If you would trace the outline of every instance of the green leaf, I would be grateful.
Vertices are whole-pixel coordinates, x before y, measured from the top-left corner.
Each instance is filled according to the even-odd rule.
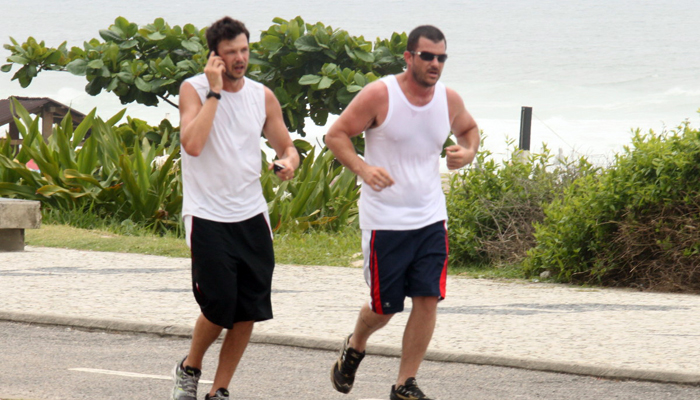
[[[114,126],[115,124],[121,120],[126,112],[126,109],[123,109],[120,111],[112,117],[107,121],[106,120],[106,124],[110,126]]]
[[[175,69],[175,65],[169,55],[159,63],[159,70],[163,71],[167,69],[168,70]]]
[[[291,102],[291,99],[289,95],[286,90],[282,87],[279,87],[275,88],[274,93],[281,105],[283,107],[287,105]]]
[[[100,93],[101,93],[103,86],[103,82],[104,78],[100,77],[95,77],[94,79],[87,84],[85,89],[87,93],[94,96]]]
[[[66,169],[64,172],[64,176],[68,179],[76,179],[91,183],[92,184],[99,187],[102,187],[99,181],[89,174],[82,173],[77,170],[73,169]]]
[[[152,33],[146,35],[146,36],[149,40],[158,41],[162,40],[166,38],[166,36],[159,32],[154,32]]]
[[[316,84],[320,82],[322,77],[317,75],[308,74],[301,77],[298,84],[305,85],[311,85]]]
[[[12,64],[6,64],[1,66],[0,69],[1,71],[7,73],[8,71],[9,73],[12,68]]]
[[[98,157],[97,150],[97,145],[95,137],[91,136],[83,143],[83,146],[78,150],[76,159],[77,157],[78,170],[83,173],[87,174],[91,174],[97,166]],[[69,179],[68,171],[64,171],[64,175]]]
[[[343,88],[339,89],[336,95],[336,97],[340,103],[345,105],[349,104],[354,97],[354,94],[350,93],[347,88],[343,87]]]
[[[7,60],[17,64],[26,65],[29,61],[30,60],[22,56],[17,55],[13,55],[9,57],[8,56]]]
[[[132,48],[138,45],[138,41],[133,39],[131,40],[124,41],[119,44],[119,48],[123,50],[131,49]]]
[[[75,75],[85,75],[87,70],[87,64],[86,60],[82,59],[76,59],[66,65],[66,69],[71,73]]]
[[[328,48],[327,44],[329,43],[330,39],[330,37],[326,29],[320,27],[316,30],[315,35],[314,35],[319,46],[326,48]]]
[[[318,44],[315,37],[310,35],[306,35],[298,38],[294,43],[295,46],[298,50],[308,52],[319,52],[324,49],[320,46]]]
[[[121,81],[127,84],[133,84],[134,82],[134,76],[131,72],[127,70],[123,70],[116,75]]]
[[[141,77],[137,77],[134,82],[137,88],[142,91],[145,92],[150,92],[151,90],[151,84],[144,81]]]
[[[96,113],[96,108],[93,108],[91,111],[83,120],[73,132],[73,147],[74,149],[81,143],[87,132],[92,126],[93,121]]]
[[[19,185],[14,183],[4,182],[0,182],[0,195],[13,197],[16,196],[23,199],[32,200],[41,200],[41,196],[36,196],[36,190],[32,187],[24,185]]]
[[[279,37],[272,35],[267,35],[261,39],[260,44],[262,47],[264,49],[271,52],[274,52],[278,50],[283,47],[282,41]]]
[[[87,67],[95,69],[102,69],[100,68],[104,67],[104,63],[102,59],[95,59],[97,60],[93,60],[87,63]]]
[[[46,65],[50,65],[55,64],[60,60],[63,55],[62,51],[56,50],[49,53],[44,62]]]
[[[112,41],[116,42],[120,42],[124,40],[124,38],[117,33],[111,30],[104,30],[104,29],[99,31],[99,35],[107,42],[111,42]]]
[[[327,89],[328,88],[333,84],[334,80],[326,76],[323,76],[320,81],[318,87],[319,90]]]
[[[374,58],[373,54],[360,50],[355,49],[357,50],[354,50],[354,54],[361,60],[368,63],[372,63],[374,62]]]
[[[301,30],[299,25],[297,21],[295,20],[290,20],[288,24],[289,30],[289,34],[292,40],[296,42],[296,40],[300,38],[301,34]]]
[[[190,39],[191,40],[185,40],[181,42],[182,47],[191,52],[196,53],[197,53],[203,50],[203,46],[198,42],[194,40]]]
[[[110,92],[117,88],[119,81],[120,80],[116,77],[112,79],[105,89],[106,91]]]

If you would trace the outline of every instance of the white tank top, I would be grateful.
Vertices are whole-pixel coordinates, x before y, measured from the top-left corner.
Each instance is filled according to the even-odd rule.
[[[267,204],[264,198],[259,178],[261,173],[261,132],[266,119],[264,86],[245,77],[243,89],[235,93],[222,91],[209,137],[199,157],[190,156],[181,148],[183,187],[183,216],[194,216],[220,222],[239,222],[250,218],[262,212],[267,213]],[[185,80],[194,86],[203,104],[210,86],[205,75],[201,74]]]
[[[447,219],[445,197],[442,190],[439,168],[439,160],[442,147],[450,132],[449,112],[445,85],[437,82],[432,100],[425,106],[415,106],[410,103],[401,89],[395,76],[391,75],[381,79],[388,89],[388,112],[385,120],[380,126],[366,130],[365,141],[365,160],[369,165],[383,167],[393,178],[395,184],[378,192],[367,186],[362,187],[359,205],[361,228],[373,230],[410,230],[422,228],[432,223]]]

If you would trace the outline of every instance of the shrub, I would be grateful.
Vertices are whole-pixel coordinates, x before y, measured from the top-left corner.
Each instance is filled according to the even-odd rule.
[[[142,121],[129,119],[128,123],[117,127],[113,126],[124,116],[124,110],[105,122],[95,116],[95,109],[74,130],[70,114],[54,128],[54,133],[45,144],[39,131],[39,116],[33,119],[19,103],[13,99],[14,108],[19,116],[15,121],[24,140],[17,155],[5,139],[0,151],[0,195],[41,201],[46,208],[65,210],[89,211],[121,220],[128,220],[145,225],[157,231],[180,227],[180,211],[182,199],[181,181],[177,165],[180,148],[179,143],[161,140],[169,146],[160,143],[161,139],[168,139],[165,135],[151,137],[152,143],[146,136],[154,130],[131,128],[144,125]],[[30,170],[25,164],[33,159],[40,171]],[[92,134],[84,140],[89,129]]]
[[[691,129],[687,122],[673,130],[657,134],[652,131],[646,134],[636,131],[631,145],[615,158],[614,164],[597,175],[590,175],[578,180],[567,189],[563,197],[555,200],[545,210],[546,217],[536,230],[537,246],[532,249],[526,262],[526,273],[535,274],[549,269],[560,281],[612,285],[627,285],[700,291],[699,257],[700,245],[698,207],[700,196],[699,168],[700,164],[700,131]]]
[[[293,180],[281,182],[264,164],[261,180],[265,197],[268,201],[271,223],[275,231],[296,230],[307,230],[312,227],[327,229],[335,231],[342,230],[349,226],[357,227],[357,204],[360,189],[356,182],[356,176],[348,169],[336,162],[333,155],[327,148],[323,148],[318,156],[314,156],[316,148],[312,148],[299,167]]]
[[[545,147],[541,154],[527,154],[512,147],[512,140],[509,144],[510,158],[497,164],[489,150],[480,150],[473,166],[453,175],[450,181],[450,190],[446,197],[449,220],[450,250],[452,261],[459,265],[473,264],[496,265],[503,263],[516,263],[523,259],[527,250],[535,244],[533,223],[544,219],[543,207],[555,198],[577,177],[595,172],[595,168],[583,157],[573,162],[559,158],[554,164],[549,149]]]
[[[128,118],[126,123],[114,126],[124,115],[124,110],[105,122],[95,116],[94,109],[75,130],[68,115],[45,144],[39,131],[39,117],[33,118],[14,100],[19,118],[14,119],[24,140],[17,155],[8,140],[0,140],[0,196],[14,197],[42,201],[45,210],[69,211],[68,215],[88,214],[100,219],[112,219],[121,223],[145,226],[160,234],[170,230],[181,231],[182,184],[179,169],[180,145],[176,129],[164,120],[157,128],[137,119]],[[281,182],[267,167],[267,161],[262,162],[261,182],[275,230],[321,228],[336,231],[355,224],[359,191],[354,174],[334,161],[333,154],[324,148],[316,158],[315,151],[307,142],[297,140],[295,144],[304,158],[292,181]],[[40,170],[31,170],[25,164],[34,159]],[[89,225],[89,221],[80,218],[79,226]],[[83,140],[90,129],[91,135]]]

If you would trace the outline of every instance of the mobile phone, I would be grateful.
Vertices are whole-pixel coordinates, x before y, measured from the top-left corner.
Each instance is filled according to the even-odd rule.
[[[284,169],[285,167],[285,166],[278,163],[277,162],[273,162],[273,171],[276,173]]]

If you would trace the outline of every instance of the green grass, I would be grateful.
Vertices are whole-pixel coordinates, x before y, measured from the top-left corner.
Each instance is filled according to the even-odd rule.
[[[171,236],[162,237],[150,234],[147,230],[136,230],[131,234],[118,234],[106,228],[96,229],[81,229],[59,224],[43,223],[40,229],[26,229],[26,244],[31,246],[54,247],[82,250],[145,254],[173,257],[189,257],[190,253],[184,239]],[[283,264],[342,266],[346,267],[358,259],[357,255],[361,250],[360,242],[361,236],[359,231],[349,230],[341,233],[332,233],[320,231],[305,233],[289,233],[276,235],[274,240],[276,261]]]
[[[503,279],[525,279],[521,268],[515,265],[490,266],[486,265],[474,265],[466,266],[462,265],[460,266],[450,266],[449,274],[454,275],[477,279],[492,279],[496,280]]]
[[[146,254],[174,257],[189,257],[189,250],[184,240],[173,237],[160,237],[153,235],[146,236],[142,235],[122,235],[111,232],[105,229],[82,229],[64,225],[58,225],[42,223],[41,229],[29,229],[25,231],[25,241],[27,245],[34,246],[67,248],[71,249],[97,251]]]
[[[146,254],[173,257],[190,257],[190,252],[184,240],[173,233],[163,236],[153,234],[149,229],[127,221],[114,221],[98,218],[89,212],[69,211],[44,211],[41,229],[26,229],[26,244],[32,246],[67,248],[80,250]],[[340,232],[317,231],[281,233],[275,235],[274,241],[276,262],[282,264],[335,266],[348,267],[361,265],[361,231],[349,228]],[[523,279],[521,268],[507,265],[496,267],[481,265],[465,265],[452,261],[448,274],[481,279]],[[69,226],[67,221],[80,227]]]

